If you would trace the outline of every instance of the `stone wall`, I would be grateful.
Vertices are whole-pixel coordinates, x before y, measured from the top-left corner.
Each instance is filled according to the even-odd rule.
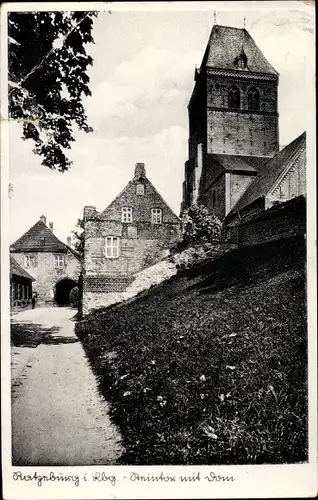
[[[255,175],[247,175],[231,173],[230,176],[230,211],[234,207],[237,202],[241,197],[253,180],[255,180]]]
[[[96,220],[86,221],[85,232],[86,236],[85,241],[85,274],[102,274],[111,276],[122,275],[130,275],[160,260],[164,254],[166,249],[174,245],[180,239],[180,224],[168,223],[159,224],[141,223],[139,222],[127,224],[123,224],[111,221]],[[116,236],[120,239],[119,258],[107,258],[105,252],[106,236]]]
[[[253,113],[225,110],[218,110],[208,109],[208,135],[207,152],[213,154],[225,154],[255,156],[265,156],[272,157],[278,150],[278,138],[277,129],[278,117],[274,115],[267,115],[263,113]]]
[[[280,205],[274,206],[248,221],[242,223],[237,226],[238,234],[238,244],[242,245],[246,245],[270,241],[306,233],[306,202],[304,197],[299,197]]]
[[[254,80],[240,78],[215,76],[210,74],[207,80],[207,153],[216,154],[234,154],[257,156],[273,156],[279,149],[278,139],[277,91],[277,80]],[[240,110],[229,110],[228,105],[228,90],[234,84],[240,91]],[[248,109],[248,91],[252,88],[257,88],[260,95],[260,110],[254,111]]]
[[[262,111],[271,112],[275,112],[277,109],[277,86],[278,82],[276,79],[270,80],[256,80],[240,78],[236,78],[227,76],[217,76],[212,74],[208,74],[207,81],[207,105],[210,106],[220,108],[228,108],[228,90],[233,84],[240,90],[241,102],[241,110],[248,110],[248,91],[252,88],[257,88],[260,95],[260,105]]]
[[[202,195],[200,199],[202,203],[206,206],[210,213],[214,212],[217,217],[221,220],[223,220],[226,214],[226,188],[225,173],[220,176],[208,190]],[[215,206],[213,206],[213,189],[215,192]]]
[[[36,291],[38,295],[38,305],[49,304],[53,302],[51,296],[51,290],[53,290],[57,282],[66,277],[73,279],[77,282],[81,269],[81,262],[74,256],[72,252],[68,251],[64,253],[65,257],[65,266],[60,268],[55,267],[54,258],[55,253],[43,252],[39,252],[35,254],[37,263],[37,267],[26,268],[24,260],[25,253],[15,252],[13,254],[16,261],[34,277],[36,281],[33,284],[33,291]]]

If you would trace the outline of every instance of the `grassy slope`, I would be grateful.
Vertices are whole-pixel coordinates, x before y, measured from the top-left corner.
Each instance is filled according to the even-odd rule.
[[[304,461],[307,453],[306,359],[305,246],[303,240],[295,239],[283,242],[236,250],[214,261],[210,261],[184,272],[126,304],[93,314],[76,327],[93,369],[99,380],[101,392],[111,403],[113,417],[121,429],[127,451],[123,462],[130,464],[179,464],[278,463]]]

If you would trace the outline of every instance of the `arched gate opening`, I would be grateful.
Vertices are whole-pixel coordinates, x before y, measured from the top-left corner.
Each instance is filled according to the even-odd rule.
[[[64,278],[62,279],[56,283],[55,288],[55,297],[54,295],[55,303],[59,306],[65,306],[70,305],[70,293],[73,288],[78,286],[77,282],[69,278]]]

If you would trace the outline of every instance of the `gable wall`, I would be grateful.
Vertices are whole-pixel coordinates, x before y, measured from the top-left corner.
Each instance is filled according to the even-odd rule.
[[[59,280],[63,278],[68,277],[77,281],[81,270],[81,265],[77,258],[69,251],[65,254],[65,266],[62,268],[56,268],[54,264],[54,253],[48,252],[29,253],[19,252],[15,252],[12,254],[19,264],[37,280],[33,284],[33,290],[38,293],[38,304],[41,305],[52,302],[50,291],[54,289],[54,287]],[[36,255],[37,265],[36,267],[28,268],[25,267],[24,255]]]
[[[266,207],[270,207],[276,201],[283,202],[299,196],[306,194],[306,151],[302,151],[297,160],[290,168],[281,179],[268,194],[266,197]]]
[[[162,212],[163,223],[178,223],[179,221],[175,214],[173,212],[166,204],[147,179],[140,180],[140,181],[133,179],[127,186],[121,194],[102,212],[101,217],[106,220],[111,221],[121,222],[121,211],[122,207],[131,207],[133,210],[133,222],[151,222],[151,208],[160,208]],[[145,195],[136,195],[136,189],[138,184],[143,184],[145,189]]]

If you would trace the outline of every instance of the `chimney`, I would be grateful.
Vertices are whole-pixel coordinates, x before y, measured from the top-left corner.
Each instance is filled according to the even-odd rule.
[[[145,163],[136,163],[135,166],[134,178],[137,179],[141,178],[146,177]]]
[[[84,221],[94,218],[94,217],[96,214],[96,207],[94,206],[85,206],[84,209],[83,213],[83,217]]]
[[[49,222],[49,228],[53,233],[53,222]]]
[[[67,239],[67,244],[70,248],[72,241],[72,240],[71,236],[68,236]]]
[[[44,222],[45,225],[46,223],[46,217],[43,215],[41,215],[40,219],[43,223]]]

